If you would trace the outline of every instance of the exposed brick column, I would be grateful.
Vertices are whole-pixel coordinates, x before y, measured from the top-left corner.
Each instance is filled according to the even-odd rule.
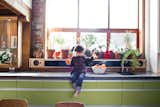
[[[44,52],[45,44],[44,46],[45,40],[45,5],[46,0],[32,0],[32,19],[31,23],[32,21],[31,34],[31,42],[30,49],[31,47],[30,56],[32,58],[36,58],[34,57],[40,58],[38,57],[44,58]],[[38,51],[41,50],[42,52],[41,56],[38,55],[34,56],[35,55],[34,52],[38,50]]]

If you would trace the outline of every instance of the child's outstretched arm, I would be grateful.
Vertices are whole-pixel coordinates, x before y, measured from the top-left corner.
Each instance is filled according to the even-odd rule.
[[[97,56],[94,52],[92,55],[93,60],[94,59],[98,58],[97,57]]]

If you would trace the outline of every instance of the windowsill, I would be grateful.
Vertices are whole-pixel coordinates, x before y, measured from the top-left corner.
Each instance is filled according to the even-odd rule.
[[[96,59],[93,61],[121,61],[123,59]],[[67,59],[53,59],[49,58],[51,59],[45,59],[45,61],[65,61]],[[146,60],[144,59],[137,59],[140,60]],[[128,59],[129,62],[131,59]]]

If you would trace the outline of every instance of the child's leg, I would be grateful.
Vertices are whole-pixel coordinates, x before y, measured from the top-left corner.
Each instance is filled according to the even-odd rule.
[[[80,73],[78,78],[76,82],[76,90],[80,92],[84,78],[85,78],[85,73]]]
[[[76,82],[78,77],[78,73],[76,72],[72,72],[71,75],[71,80],[72,86],[75,90],[76,88]]]
[[[85,77],[85,73],[80,73],[76,82],[76,89],[74,95],[75,97],[79,96],[82,85],[83,81]]]

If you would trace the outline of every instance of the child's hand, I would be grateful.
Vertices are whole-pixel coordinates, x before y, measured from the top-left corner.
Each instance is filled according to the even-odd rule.
[[[68,57],[65,61],[66,65],[70,65],[71,61],[70,57],[69,59]]]
[[[96,59],[97,57],[97,56],[94,52],[92,55],[93,59]]]

